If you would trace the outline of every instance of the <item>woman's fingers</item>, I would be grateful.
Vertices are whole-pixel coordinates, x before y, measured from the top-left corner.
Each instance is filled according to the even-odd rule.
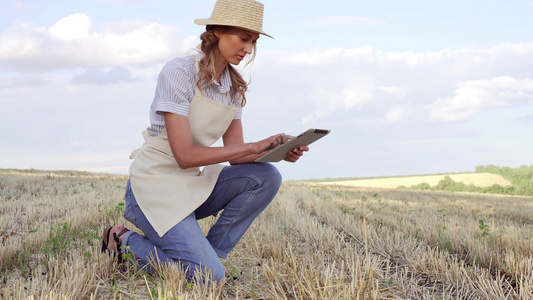
[[[264,145],[260,148],[261,152],[268,151],[273,149],[287,142],[296,137],[289,135],[284,134],[286,133],[281,133],[272,136],[264,140],[257,143],[259,145]],[[290,159],[288,154],[286,160],[296,161],[299,157],[303,155],[303,152],[310,150],[307,146],[301,146],[294,149],[289,153],[294,153],[294,157],[292,154]]]
[[[276,139],[278,142],[278,144],[284,144],[287,140],[287,135],[283,134],[285,133],[281,133],[277,135],[276,134]]]
[[[306,146],[301,146],[299,147],[294,149],[287,153],[285,160],[291,162],[295,162],[302,156],[304,152],[308,151],[310,149]]]

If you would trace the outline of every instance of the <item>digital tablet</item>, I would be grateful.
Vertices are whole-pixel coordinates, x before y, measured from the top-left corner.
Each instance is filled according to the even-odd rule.
[[[307,146],[328,134],[329,134],[330,130],[318,129],[309,129],[296,137],[287,141],[287,142],[256,159],[255,162],[278,162],[286,158],[288,152],[292,151],[292,150],[301,146]]]

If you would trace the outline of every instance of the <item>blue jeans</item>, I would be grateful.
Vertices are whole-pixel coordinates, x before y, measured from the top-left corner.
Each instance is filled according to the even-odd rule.
[[[161,237],[155,231],[139,207],[133,194],[129,180],[126,188],[124,217],[140,229],[144,235],[130,231],[124,236],[122,252],[132,251],[141,266],[147,266],[149,260],[154,259],[160,263],[168,263],[179,262],[186,272],[188,280],[193,280],[196,271],[200,271],[204,279],[209,278],[219,281],[225,277],[224,269],[219,258],[225,258],[241,238],[254,220],[268,205],[276,195],[281,184],[281,175],[273,165],[266,163],[252,163],[225,167],[220,174],[214,189],[208,199],[192,213],[173,227]],[[196,221],[222,211],[218,220],[210,229],[206,237]]]

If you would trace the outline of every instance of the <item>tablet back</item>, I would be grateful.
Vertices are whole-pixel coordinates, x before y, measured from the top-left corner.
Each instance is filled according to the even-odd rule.
[[[303,145],[303,146],[307,146],[328,134],[329,134],[330,130],[318,129],[309,129],[295,138],[274,149],[262,156],[256,159],[255,162],[278,162],[284,159],[288,152]]]

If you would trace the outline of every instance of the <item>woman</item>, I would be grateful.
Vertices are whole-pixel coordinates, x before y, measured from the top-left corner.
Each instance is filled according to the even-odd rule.
[[[281,184],[281,176],[273,165],[265,163],[254,163],[255,159],[277,146],[286,142],[288,137],[283,132],[254,143],[244,143],[241,116],[246,100],[247,84],[232,65],[238,65],[249,55],[254,58],[257,39],[262,35],[268,35],[262,31],[263,4],[253,0],[218,0],[210,18],[194,20],[197,25],[206,25],[206,30],[201,37],[200,54],[175,59],[166,64],[160,73],[150,113],[151,126],[144,132],[145,142],[140,150],[133,151],[134,160],[130,168],[130,177],[126,190],[125,218],[141,229],[143,236],[120,225],[107,227],[103,234],[102,249],[116,254],[132,251],[141,265],[146,265],[151,258],[163,263],[179,262],[186,271],[188,279],[192,280],[198,270],[204,278],[224,279],[224,270],[219,258],[226,258],[254,220],[274,198]],[[205,237],[196,220],[216,214],[222,210],[220,217]],[[296,162],[308,148],[302,146],[288,153],[285,161]],[[223,147],[208,147],[222,137]],[[218,164],[229,161],[230,167]]]

